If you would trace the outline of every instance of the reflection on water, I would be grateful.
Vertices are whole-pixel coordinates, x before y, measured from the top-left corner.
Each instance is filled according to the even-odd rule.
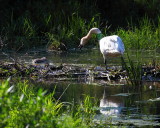
[[[122,105],[118,99],[118,102],[115,101],[117,100],[113,100],[117,97],[107,97],[105,92],[105,88],[104,91],[102,99],[100,99],[100,113],[101,113],[108,116],[117,116],[121,113],[122,107]]]
[[[95,121],[100,120],[105,122],[109,120],[112,121],[107,123],[116,124],[123,124],[139,126],[155,126],[160,125],[160,108],[159,110],[160,103],[159,99],[160,95],[160,87],[154,86],[155,82],[154,84],[150,82],[148,86],[147,83],[140,87],[137,86],[136,88],[131,86],[125,85],[108,85],[108,84],[101,86],[89,84],[89,85],[84,83],[80,84],[75,84],[57,83],[56,88],[56,97],[58,100],[61,96],[60,100],[62,101],[74,103],[78,103],[82,100],[84,100],[85,95],[90,95],[88,96],[95,97],[99,102],[99,111],[95,117]],[[52,84],[48,85],[47,83],[46,88],[50,90],[54,90],[55,84]],[[150,85],[154,87],[150,88]]]
[[[49,79],[48,81],[39,80],[37,85],[42,86],[50,91],[54,90],[56,85],[56,92],[55,97],[61,101],[72,102],[79,102],[84,99],[84,95],[88,95],[95,98],[99,100],[99,104],[100,108],[99,112],[95,118],[96,119],[101,119],[108,120],[108,118],[113,118],[111,123],[115,124],[119,124],[124,123],[129,125],[132,124],[138,126],[146,126],[144,127],[151,126],[149,127],[160,125],[160,108],[159,110],[160,103],[159,99],[160,95],[160,82],[147,82],[142,85],[144,86],[137,87],[139,86],[133,87],[128,85],[123,81],[112,81],[110,82],[106,80],[93,80],[91,76],[86,79],[82,76],[75,79],[70,78],[69,80],[53,81],[53,79]],[[45,56],[51,63],[55,64],[59,63],[78,64],[84,64],[92,68],[99,66],[103,67],[104,66],[103,62],[103,58],[101,54],[98,49],[93,49],[88,51],[84,50],[80,51],[73,50],[68,52],[62,53],[51,52],[41,51],[34,51],[18,53],[14,54],[12,53],[8,53],[7,52],[8,56],[4,55],[5,54],[0,53],[0,57],[1,61],[11,61],[9,56],[14,57],[18,60],[25,63],[31,63],[32,59],[39,58]],[[153,51],[141,51],[141,54],[143,54],[143,62],[150,62],[154,58],[158,60],[160,57],[158,54]],[[120,65],[120,58],[109,58],[108,63],[110,65]],[[135,51],[130,51],[133,60],[135,56]]]
[[[158,109],[160,105],[160,93],[159,95],[160,88],[155,87],[151,89],[146,85],[143,85],[145,86],[141,88],[141,90],[136,91],[133,87],[123,86],[106,86],[106,88],[104,88],[104,91],[101,98],[100,99],[100,114],[97,114],[95,118],[97,122],[97,120],[102,120],[106,123],[109,119],[111,124],[119,124],[134,125],[140,127],[140,126],[149,127],[160,126],[160,117],[159,113],[160,113],[159,109]],[[153,97],[157,97],[158,98],[153,98]]]

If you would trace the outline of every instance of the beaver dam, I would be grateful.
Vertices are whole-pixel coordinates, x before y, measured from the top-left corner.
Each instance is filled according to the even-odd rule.
[[[8,76],[18,77],[16,76],[26,77],[37,80],[40,79],[53,79],[53,81],[57,81],[78,80],[84,80],[92,82],[95,80],[116,81],[137,80],[132,78],[129,76],[131,72],[127,70],[136,70],[137,67],[133,67],[134,64],[128,64],[130,60],[124,54],[124,60],[126,64],[126,68],[120,58],[108,58],[108,69],[106,70],[104,65],[102,56],[98,49],[93,49],[89,51],[86,49],[81,52],[73,49],[69,52],[60,53],[54,52],[48,52],[44,50],[34,50],[29,53],[7,53],[9,54],[3,53],[0,54],[1,59],[0,66],[0,77],[10,77]],[[160,59],[159,54],[154,51],[141,51],[139,52],[141,59],[141,63],[138,67],[140,71],[139,75],[142,77],[137,79],[143,81],[160,81],[160,65],[156,64],[155,65],[156,61]],[[138,51],[131,51],[129,54],[132,59],[136,66],[137,60],[136,55]],[[40,64],[33,63],[34,60],[39,60],[35,58],[41,58],[44,63]],[[138,74],[134,73],[133,76]],[[47,65],[46,62],[44,62],[47,61]]]
[[[106,70],[105,67],[96,66],[96,67],[84,65],[82,64],[61,64],[57,66],[53,64],[49,65],[45,65],[41,64],[37,65],[17,63],[10,63],[4,62],[6,63],[0,63],[0,77],[10,77],[8,76],[16,77],[20,76],[21,77],[25,77],[36,80],[43,79],[44,81],[48,79],[52,79],[52,81],[62,81],[77,80],[81,81],[83,80],[87,82],[88,81],[92,82],[95,80],[117,81],[129,81],[128,72],[120,66],[113,66],[109,68],[111,69]],[[141,80],[144,81],[160,81],[160,70],[155,67],[151,66],[151,67],[142,66],[141,68],[142,74],[141,73],[142,77]]]
[[[114,126],[141,127],[147,127],[151,128],[160,126],[160,115],[159,117],[160,109],[159,110],[160,102],[160,70],[159,66],[157,62],[160,58],[155,51],[140,51],[142,65],[136,65],[134,70],[133,65],[129,64],[127,58],[126,53],[124,57],[128,65],[122,68],[121,59],[119,58],[110,58],[108,61],[108,69],[106,70],[104,65],[102,56],[98,49],[78,51],[72,48],[71,52],[59,53],[48,52],[41,50],[34,50],[29,53],[9,54],[8,53],[9,57],[3,54],[0,55],[1,59],[0,66],[0,79],[5,79],[9,77],[26,79],[32,82],[37,86],[41,86],[50,91],[55,90],[55,97],[63,102],[72,103],[78,103],[84,99],[84,95],[88,95],[97,99],[99,106],[95,109],[97,109],[97,113],[94,121],[97,123],[111,124]],[[46,57],[50,64],[44,64],[40,65],[36,64],[32,64],[32,60],[37,58]],[[136,55],[138,51],[131,51],[130,55],[135,64],[137,63]],[[152,63],[156,61],[156,64]],[[11,57],[14,58],[12,61]],[[134,73],[131,71],[136,71]]]

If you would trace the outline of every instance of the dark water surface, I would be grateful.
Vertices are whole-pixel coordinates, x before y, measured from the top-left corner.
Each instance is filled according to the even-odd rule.
[[[63,102],[78,103],[84,99],[85,95],[88,95],[97,99],[98,105],[99,105],[98,112],[95,118],[95,121],[99,122],[99,120],[103,120],[105,122],[111,121],[115,125],[124,124],[125,126],[132,127],[150,127],[148,128],[156,127],[160,127],[160,82],[143,82],[143,86],[134,86],[128,85],[125,80],[116,81],[98,80],[91,79],[87,79],[79,77],[75,79],[69,78],[71,79],[65,80],[55,81],[51,79],[44,81],[39,80],[38,85],[42,86],[51,91],[56,87],[56,98]],[[15,53],[11,52],[0,54],[1,61],[11,61],[10,57],[15,58],[19,61],[26,63],[31,63],[32,59],[43,57],[45,56],[50,62],[50,64],[54,64],[57,65],[66,63],[67,64],[74,64],[92,68],[99,67],[104,67],[103,58],[99,50],[95,48],[96,49],[89,50],[85,49],[81,51],[74,49],[72,49],[68,52],[47,52],[44,50],[33,50],[29,52]],[[129,51],[128,53],[131,58],[136,61],[136,55],[138,54],[143,63],[152,63],[153,60],[157,62],[160,58],[159,53],[152,51]],[[109,66],[114,66],[121,65],[120,58],[109,58],[108,62],[107,62]],[[123,56],[126,57],[126,54]]]

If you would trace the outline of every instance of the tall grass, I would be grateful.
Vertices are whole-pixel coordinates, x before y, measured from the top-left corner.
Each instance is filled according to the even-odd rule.
[[[4,8],[7,7],[7,3],[3,8],[3,5],[0,5],[4,10],[1,11],[0,14],[6,14],[2,16],[0,26],[0,37],[2,40],[3,46],[7,46],[13,49],[18,49],[19,47],[28,48],[47,45],[48,46],[52,45],[56,48],[60,46],[60,44],[64,44],[68,47],[72,48],[78,45],[80,38],[86,34],[90,28],[95,27],[99,27],[104,33],[106,28],[105,27],[107,21],[112,26],[120,26],[125,22],[132,16],[138,17],[129,22],[125,28],[120,28],[113,32],[122,37],[125,44],[126,48],[141,49],[154,49],[160,46],[159,38],[160,32],[160,17],[157,15],[159,11],[158,5],[159,1],[157,0],[147,1],[149,0],[134,0],[136,1],[129,0],[126,2],[122,1],[116,2],[110,2],[106,6],[102,6],[104,2],[90,1],[92,0],[81,1],[77,1],[69,0],[68,2],[62,1],[37,1],[21,2],[17,0],[13,6],[13,9],[9,8],[8,10]],[[137,10],[143,8],[146,16],[142,15],[142,18],[139,19],[140,15]],[[128,14],[127,19],[125,20],[122,12],[131,12],[125,9],[132,9],[132,13],[125,13]],[[118,6],[122,5],[119,12],[118,12],[111,8],[113,6]],[[117,21],[114,16],[114,14],[119,21],[117,25],[114,24],[118,22]],[[152,18],[154,14],[156,14],[155,18]],[[139,22],[136,24],[138,18]],[[121,20],[123,23],[119,24]],[[110,20],[112,19],[115,23]],[[111,11],[113,13],[108,13]],[[114,27],[110,29],[115,29]]]
[[[55,23],[53,29],[48,34],[52,35],[58,42],[63,43],[68,47],[72,48],[78,45],[81,37],[82,37],[87,33],[90,28],[95,27],[93,26],[99,27],[100,23],[100,19],[99,14],[94,15],[92,18],[87,21],[81,18],[78,14],[79,13],[74,13],[69,17],[65,19],[64,19],[65,13],[63,14],[59,14],[58,19],[61,21],[59,22],[63,21],[63,23]],[[54,44],[54,42],[50,43],[53,44]],[[64,21],[65,20],[65,23]]]
[[[2,37],[6,39],[3,43],[4,44],[8,47],[14,50],[19,49],[17,48],[24,46],[22,47],[29,48],[31,45],[31,47],[35,45],[40,44],[42,43],[38,42],[39,41],[38,32],[37,34],[38,28],[33,22],[32,22],[30,17],[29,17],[27,13],[25,15],[16,19],[16,21],[11,15],[10,21],[9,21],[5,24],[7,25],[3,27],[3,30],[1,36]]]
[[[12,16],[10,21],[7,25],[7,27],[4,27],[3,32],[4,34],[0,36],[8,38],[2,43],[8,44],[8,47],[11,48],[15,47],[15,49],[21,47],[23,44],[23,47],[28,48],[41,45],[52,45],[56,48],[62,43],[66,45],[68,47],[74,47],[78,45],[81,37],[85,35],[91,27],[99,27],[100,23],[100,19],[99,14],[94,15],[91,19],[85,20],[78,15],[78,13],[72,13],[72,15],[67,17],[65,12],[61,11],[63,12],[52,14],[52,15],[48,13],[48,15],[46,14],[43,15],[44,19],[41,21],[43,21],[39,27],[39,23],[36,24],[32,22],[32,20],[28,14],[17,19],[18,20],[13,20]]]
[[[129,24],[128,27],[130,29],[126,30],[121,28],[117,30],[116,34],[117,34],[122,38],[125,45],[128,50],[131,49],[151,49],[155,49],[159,47],[160,47],[160,25],[159,27],[160,22],[160,18],[158,18],[158,25],[154,24],[149,18],[145,17],[139,21],[139,27],[137,26],[132,25],[134,24]]]
[[[58,128],[85,128],[94,126],[93,118],[94,118],[95,111],[93,108],[94,102],[92,102],[91,97],[87,96],[86,96],[85,100],[80,104],[82,105],[69,105],[65,103],[60,102],[60,101],[55,99],[54,96],[54,92],[50,93],[42,89],[38,89],[31,85],[26,81],[22,82],[20,82],[14,85],[10,84],[10,79],[9,79],[1,83],[0,84],[0,127],[16,127],[20,128],[29,127],[42,127],[49,128],[53,127]]]
[[[3,44],[7,45],[10,48],[16,47],[14,49],[18,48],[22,46],[24,47],[22,48],[31,48],[37,46],[50,44],[55,46],[56,47],[60,45],[62,43],[69,47],[74,47],[78,45],[81,36],[85,34],[86,34],[86,29],[88,32],[87,26],[90,30],[90,27],[95,25],[95,23],[98,24],[97,17],[95,20],[95,14],[97,14],[95,7],[91,5],[87,8],[87,4],[91,3],[94,4],[94,2],[89,2],[88,0],[81,4],[79,3],[81,2],[77,2],[70,0],[72,1],[66,2],[58,1],[60,2],[51,1],[45,2],[45,6],[43,2],[44,1],[32,2],[26,2],[26,6],[27,8],[28,9],[24,10],[21,8],[15,8],[11,11],[10,12],[6,10],[6,11],[8,15],[5,16],[3,20],[3,24],[0,24],[1,32],[1,38],[7,40],[3,40]],[[83,16],[79,16],[83,10],[87,11],[87,9],[93,10],[91,11],[83,14]],[[23,10],[21,14],[16,13],[15,9],[19,9]],[[25,2],[19,2],[21,3],[16,2],[16,4],[22,4],[22,6]],[[32,4],[35,4],[34,9]]]
[[[127,57],[126,61],[122,56],[121,58],[123,67],[123,69],[124,67],[127,72],[128,77],[128,81],[131,82],[131,85],[136,86],[138,86],[142,84],[142,67],[141,54],[140,56],[138,52],[137,51],[136,57],[136,61],[134,61],[130,58],[132,58],[127,52]]]

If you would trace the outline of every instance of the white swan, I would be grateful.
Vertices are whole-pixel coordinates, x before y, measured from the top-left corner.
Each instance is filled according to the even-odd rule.
[[[100,50],[103,55],[105,65],[106,63],[107,57],[116,57],[122,55],[123,55],[123,54],[125,50],[124,45],[120,37],[116,35],[108,36],[104,37],[100,30],[97,28],[94,28],[90,29],[90,30],[86,36],[82,37],[80,43],[79,47],[80,49],[88,42],[91,37],[92,34],[97,34],[97,37],[99,41],[100,49]]]

